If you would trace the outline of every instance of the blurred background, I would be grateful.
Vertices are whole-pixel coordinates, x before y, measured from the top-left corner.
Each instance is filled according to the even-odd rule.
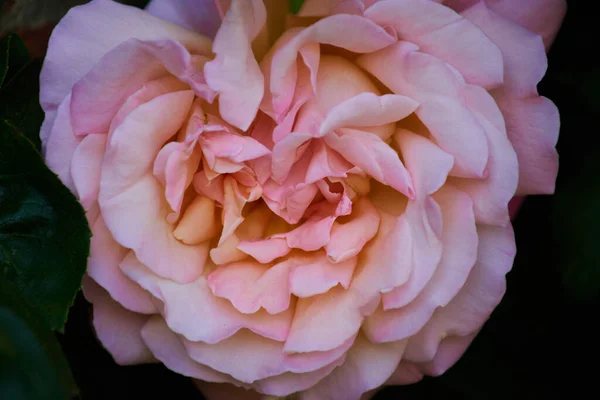
[[[598,325],[600,314],[600,136],[598,120],[600,113],[600,61],[596,55],[598,39],[598,14],[593,12],[594,2],[583,0],[569,0],[566,20],[550,53],[548,73],[539,87],[540,93],[552,99],[559,107],[562,123],[558,149],[562,160],[555,196],[528,197],[514,223],[518,252],[513,270],[507,275],[508,289],[504,299],[461,360],[443,376],[425,379],[416,385],[384,389],[375,399],[449,398],[454,399],[505,399],[513,397],[536,399],[554,398],[577,399],[596,398],[600,350]],[[80,294],[71,311],[64,334],[58,336],[80,391],[78,397],[85,400],[162,398],[203,399],[188,379],[177,375],[158,365],[119,367],[97,342],[90,327],[90,307]],[[52,27],[70,7],[86,2],[81,0],[0,0],[0,33],[14,31],[20,34],[34,56],[42,58]],[[147,1],[143,0],[120,1],[141,8]]]

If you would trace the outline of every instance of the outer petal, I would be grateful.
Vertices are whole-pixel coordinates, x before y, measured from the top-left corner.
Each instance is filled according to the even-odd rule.
[[[40,99],[42,107],[48,114],[46,118],[52,118],[52,112],[69,93],[75,83],[79,80],[112,48],[129,39],[151,40],[159,38],[170,38],[184,42],[209,43],[202,36],[152,16],[134,7],[128,7],[109,0],[96,0],[85,5],[72,8],[56,27],[51,36],[41,75]],[[48,138],[43,136],[41,141],[46,142]]]
[[[204,70],[208,84],[211,88],[219,93],[219,110],[223,118],[231,124],[243,130],[247,129],[255,117],[264,92],[264,82],[262,74],[251,48],[251,42],[258,35],[266,20],[266,11],[262,0],[232,0],[232,3],[215,38],[213,50],[216,55],[215,59],[207,63]]]
[[[448,63],[459,70],[468,82],[488,89],[499,85],[503,82],[502,55],[493,42],[477,27],[449,8],[429,0],[380,0],[364,12],[366,16],[381,25],[389,25],[395,28],[402,39],[419,45],[423,51],[436,57]]]
[[[221,23],[221,17],[219,14],[215,0],[153,0],[147,6],[145,10],[151,14],[162,19],[166,20],[193,31],[198,32],[210,38],[214,37]]]
[[[135,312],[148,314],[158,312],[153,302],[150,294],[125,276],[119,267],[126,257],[128,250],[124,248],[114,241],[101,216],[96,221],[92,227],[93,235],[91,242],[90,255],[87,272],[90,277],[107,291],[114,300],[127,309]]]
[[[189,357],[183,344],[177,334],[170,330],[165,320],[158,316],[152,316],[143,327],[141,331],[142,339],[158,360],[164,364],[171,370],[186,376],[211,382],[228,382],[240,384],[228,375],[215,371],[208,367],[197,363]]]
[[[347,355],[345,363],[316,385],[306,391],[299,394],[300,400],[332,400],[336,399],[359,400],[362,394],[383,384],[391,375],[400,361],[406,345],[406,341],[395,342],[387,344],[373,344],[360,335]]]
[[[73,131],[71,122],[70,103],[71,96],[69,94],[60,105],[56,113],[56,117],[51,128],[46,146],[45,160],[48,166],[72,192],[76,193],[75,186],[71,174],[71,161],[81,139],[76,137]]]
[[[79,81],[74,85],[71,103],[71,109],[74,132],[78,135],[83,134],[108,132],[112,120],[126,100],[146,83],[170,73],[189,85],[199,96],[211,99],[212,95],[205,82],[201,70],[207,58],[193,55],[179,42],[172,40],[143,41],[132,39],[121,44],[109,52]],[[196,51],[207,51],[206,46],[202,40]]]
[[[437,310],[422,330],[416,335],[410,338],[406,354],[408,360],[418,362],[425,362],[433,359],[437,351],[441,339],[449,335],[466,336],[478,330],[487,319],[504,295],[506,286],[505,275],[511,269],[516,251],[513,231],[509,223],[507,227],[478,226],[479,241],[478,260],[460,293],[446,306]]]
[[[191,342],[184,339],[183,342],[190,357],[199,363],[208,366],[212,369],[226,373],[238,380],[245,383],[251,383],[258,380],[276,376],[286,372],[300,373],[313,372],[338,360],[350,347],[354,341],[353,337],[339,348],[326,352],[300,353],[289,354],[283,352],[283,344],[260,336],[248,331],[241,331],[231,337],[215,344],[208,344],[201,342]]]
[[[506,121],[508,136],[516,152],[519,163],[519,181],[516,195],[539,194],[550,194],[554,192],[556,178],[558,172],[559,158],[555,147],[558,140],[560,124],[558,109],[550,100],[544,97],[531,97],[524,99],[517,99],[503,93],[496,93],[495,98],[505,117]]]
[[[287,337],[293,314],[293,309],[289,309],[285,312],[275,315],[270,315],[263,310],[251,315],[241,314],[226,300],[215,297],[210,290],[206,277],[202,276],[195,281],[184,285],[178,284],[170,280],[161,278],[153,273],[145,266],[139,262],[120,265],[126,275],[164,303],[162,313],[171,330],[182,335],[191,341],[201,341],[211,344],[217,343],[245,328],[270,339],[283,342]]]
[[[76,189],[79,200],[86,211],[90,209],[97,201],[100,184],[100,180],[101,166],[106,146],[107,136],[102,134],[93,134],[85,137],[78,146],[74,153],[71,162],[71,176]]]
[[[162,144],[175,134],[183,122],[192,101],[193,95],[192,91],[181,91],[160,96],[132,112],[110,138],[102,169],[101,185],[99,202],[106,225],[120,244],[135,251],[138,258],[160,274],[180,282],[189,282],[195,280],[200,275],[208,253],[207,243],[196,246],[187,246],[176,240],[172,233],[174,227],[167,222],[166,218],[170,208],[164,199],[162,187],[152,174],[153,162]]]
[[[478,100],[483,96],[489,96],[483,89],[475,86],[468,86],[467,101],[481,125],[484,127],[490,150],[487,178],[481,180],[467,179],[452,179],[452,183],[461,190],[466,192],[474,199],[475,213],[478,223],[494,224],[501,225],[508,224],[510,220],[508,213],[508,203],[515,194],[517,188],[519,176],[519,168],[516,154],[510,142],[503,132],[498,130],[482,112],[488,111],[479,107],[484,103]],[[474,91],[475,97],[470,93]]]
[[[443,232],[442,236],[443,248],[442,257],[439,264],[430,280],[418,296],[406,306],[392,310],[378,310],[371,316],[366,319],[363,328],[369,339],[374,342],[386,342],[404,339],[417,333],[427,322],[437,307],[447,305],[463,286],[476,260],[478,241],[473,210],[473,204],[468,195],[453,188],[447,186],[433,196],[440,205],[443,215]]]
[[[83,289],[86,298],[94,305],[93,312],[93,324],[98,338],[119,365],[128,365],[153,362],[155,359],[141,338],[140,332],[149,317],[144,315],[134,313],[123,308],[117,303],[100,287],[90,278],[84,276]]]

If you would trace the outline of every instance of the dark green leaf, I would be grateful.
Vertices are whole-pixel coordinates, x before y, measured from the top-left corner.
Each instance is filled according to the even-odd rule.
[[[0,398],[13,400],[46,399],[67,399],[78,392],[75,385],[66,360],[53,334],[43,321],[31,310],[27,308],[17,292],[4,281],[0,282]]]
[[[18,35],[10,33],[0,39],[0,88],[2,87],[4,82],[8,82],[23,68],[32,60],[26,47]]]
[[[18,36],[14,34],[8,34],[0,42],[0,118],[26,136],[39,151],[41,145],[39,137],[39,131],[44,115],[39,103],[39,78],[41,63],[36,60],[32,60],[26,48]]]
[[[303,4],[304,0],[289,0],[289,9],[292,14],[296,15],[300,10]]]
[[[62,330],[70,306],[81,284],[89,252],[90,233],[83,209],[73,195],[45,165],[43,159],[26,138],[14,127],[0,120],[0,278],[11,282],[23,295],[27,303],[45,318],[50,328]]]

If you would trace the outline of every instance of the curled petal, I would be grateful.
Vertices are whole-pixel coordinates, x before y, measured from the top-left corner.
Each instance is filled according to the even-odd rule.
[[[362,56],[356,61],[359,65],[379,79],[395,93],[409,96],[421,104],[415,113],[429,130],[442,150],[455,157],[453,175],[479,178],[484,176],[488,160],[488,150],[486,138],[482,127],[465,103],[463,91],[464,83],[449,66],[433,56],[417,51],[419,47],[407,42],[398,43],[378,52]],[[426,0],[422,2],[433,3]]]
[[[105,223],[118,243],[135,251],[137,257],[156,272],[179,282],[189,282],[197,279],[202,271],[208,252],[207,245],[189,246],[180,243],[172,234],[173,226],[165,219],[170,210],[163,198],[161,185],[152,174],[153,162],[162,144],[175,134],[182,124],[193,99],[193,91],[181,91],[160,96],[141,106],[129,115],[110,137],[102,168],[99,199],[100,206]]]
[[[417,102],[407,97],[399,95],[388,95],[378,96],[373,93],[362,93],[341,103],[329,110],[320,128],[319,134],[322,136],[329,132],[345,127],[363,127],[383,125],[403,119],[415,111],[419,105]]]
[[[258,34],[266,21],[266,12],[263,2],[259,0],[233,0],[216,35],[213,46],[213,50],[216,55],[215,59],[205,64],[204,72],[207,82],[211,89],[219,93],[219,110],[222,117],[231,124],[243,130],[247,130],[255,117],[264,92],[263,76],[251,48],[251,42]]]
[[[79,200],[86,211],[87,211],[97,202],[100,183],[101,167],[106,145],[107,135],[101,134],[93,134],[85,137],[79,144],[74,152],[71,162],[71,175]]]
[[[459,70],[468,82],[489,89],[497,86],[503,83],[503,61],[501,52],[498,48],[478,27],[449,8],[433,1],[425,0],[380,0],[364,12],[366,16],[381,25],[389,25],[395,28],[402,39],[417,44],[425,52],[448,63]]]
[[[160,278],[142,264],[133,262],[121,266],[125,274],[131,279],[136,282],[164,304],[161,312],[171,330],[182,335],[190,341],[201,341],[211,344],[217,343],[233,335],[241,329],[246,328],[262,336],[277,341],[283,341],[287,338],[293,314],[292,308],[275,315],[271,315],[262,310],[250,315],[243,314],[233,308],[227,300],[215,297],[212,293],[206,277],[202,276],[195,281],[182,285],[167,279]]]
[[[397,153],[386,143],[374,134],[353,129],[340,129],[340,134],[332,133],[326,135],[324,139],[329,146],[340,154],[347,160],[380,182],[391,187],[410,198],[414,198],[415,194],[413,184],[410,175],[405,168]]]

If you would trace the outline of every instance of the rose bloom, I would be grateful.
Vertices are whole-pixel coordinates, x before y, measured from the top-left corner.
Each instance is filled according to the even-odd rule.
[[[552,193],[557,172],[558,111],[551,101],[538,95],[536,87],[547,67],[546,53],[566,10],[563,0],[432,1],[428,0],[307,0],[296,17],[287,13],[287,2],[272,0],[152,0],[145,11],[104,0],[97,0],[71,10],[53,31],[41,76],[41,101],[46,117],[41,133],[46,161],[84,205],[93,234],[84,294],[93,305],[93,323],[99,340],[120,365],[160,362],[175,372],[194,378],[207,396],[219,399],[266,395],[312,399],[359,399],[383,385],[406,384],[444,373],[462,355],[505,292],[505,275],[511,268],[516,251],[508,205],[513,196]]]

